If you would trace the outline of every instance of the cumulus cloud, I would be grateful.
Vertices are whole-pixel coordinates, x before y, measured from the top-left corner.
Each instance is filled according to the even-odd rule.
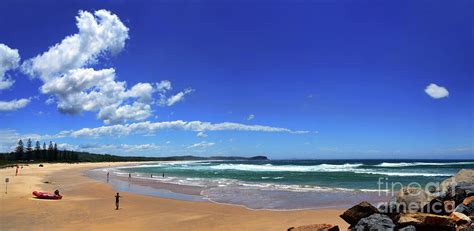
[[[125,45],[125,41],[129,38],[128,33],[128,29],[120,20],[117,16],[106,10],[98,10],[93,14],[86,11],[79,11],[79,15],[76,18],[76,25],[79,30],[78,33],[67,37],[57,44],[53,46],[46,52],[27,61],[22,65],[24,71],[32,76],[39,76],[42,80],[46,82],[51,79],[54,79],[71,70],[82,67],[88,64],[92,64],[97,63],[97,58],[101,55],[107,53],[116,54],[122,50]]]
[[[255,116],[254,114],[250,114],[247,118],[248,121],[252,120],[256,117]]]
[[[199,132],[199,134],[198,132],[196,136],[200,138],[205,138],[209,136],[207,134],[203,132]]]
[[[215,145],[215,143],[202,141],[203,142],[196,143],[189,146],[187,147],[191,149],[194,148],[205,148],[210,147],[214,145]]]
[[[168,80],[162,80],[162,81],[156,84],[157,91],[161,93],[164,93],[172,89],[171,82]]]
[[[125,82],[119,82],[115,81],[115,73],[114,69],[104,69],[97,71],[90,68],[85,69],[77,69],[71,70],[60,78],[52,80],[44,84],[41,88],[42,93],[54,95],[57,101],[58,109],[62,112],[71,114],[75,114],[84,111],[98,111],[97,117],[107,123],[118,123],[125,122],[129,120],[143,120],[151,116],[151,106],[149,105],[153,99],[153,88],[151,84],[147,83],[138,83],[129,90],[126,91]],[[128,99],[132,99],[137,100],[130,105],[122,103]]]
[[[13,85],[15,81],[13,79],[9,78],[5,75],[8,70],[16,69],[18,66],[20,61],[20,57],[18,51],[19,50],[9,48],[9,47],[4,44],[0,44],[0,90],[8,89],[9,88]]]
[[[425,93],[429,95],[431,97],[435,99],[438,99],[446,97],[450,96],[448,91],[445,87],[439,86],[433,83],[430,83],[425,89]]]
[[[310,133],[307,131],[294,131],[287,128],[274,127],[261,125],[249,125],[231,122],[215,123],[196,121],[187,121],[177,120],[175,121],[153,122],[147,121],[128,124],[120,124],[90,128],[84,128],[73,131],[64,131],[60,133],[65,136],[80,137],[90,137],[113,136],[123,136],[137,134],[152,134],[162,130],[171,129],[197,132],[214,131],[241,131],[264,132],[281,132],[293,134],[303,134]]]
[[[14,99],[16,100],[6,101],[0,101],[0,112],[3,111],[3,112],[8,111],[14,111],[24,107],[27,106],[30,101],[30,99]]]
[[[24,72],[34,77],[38,77],[45,83],[40,87],[41,93],[51,95],[47,103],[56,103],[59,111],[68,114],[76,114],[84,111],[97,112],[97,118],[101,119],[106,123],[121,123],[133,120],[143,120],[152,115],[152,108],[154,87],[149,83],[138,83],[127,90],[126,81],[117,81],[115,69],[111,68],[98,70],[87,68],[85,66],[97,63],[100,56],[108,54],[116,54],[123,49],[128,38],[128,29],[117,16],[106,10],[99,10],[93,13],[81,10],[76,18],[79,33],[67,37],[44,53],[24,62],[21,68]]]
[[[7,71],[15,69],[19,66],[20,58],[18,50],[10,48],[4,44],[0,44],[0,91],[10,88],[15,82],[14,80],[5,75]],[[16,99],[8,101],[0,101],[0,112],[10,111],[14,111],[24,107],[30,102],[30,99],[22,98],[24,99]]]
[[[129,120],[144,120],[152,115],[150,105],[137,102],[135,102],[131,105],[127,105],[121,106],[117,108],[114,106],[108,106],[100,110],[99,115],[98,113],[98,118],[102,119],[107,124],[112,124],[121,123],[125,122]]]
[[[167,80],[162,81],[155,86],[149,83],[138,83],[129,89],[125,81],[117,81],[114,68],[98,70],[86,67],[98,63],[101,56],[110,55],[115,55],[124,49],[125,43],[129,38],[128,29],[117,16],[106,10],[99,10],[92,13],[82,10],[76,18],[76,25],[78,29],[78,33],[68,36],[45,52],[33,58],[26,61],[22,64],[22,70],[31,76],[40,78],[44,84],[40,89],[42,93],[50,95],[47,103],[56,103],[59,111],[68,114],[75,114],[87,111],[97,113],[97,118],[103,120],[107,124],[124,123],[128,121],[138,121],[146,119],[152,115],[152,107],[154,103],[153,94],[158,91],[160,95],[160,102],[164,102],[164,105],[170,106],[184,99],[184,96],[191,92],[187,90],[167,98],[166,93],[171,90],[171,82]]]

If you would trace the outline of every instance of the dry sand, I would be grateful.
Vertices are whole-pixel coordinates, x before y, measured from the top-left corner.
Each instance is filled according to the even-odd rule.
[[[0,169],[1,184],[0,191],[0,230],[227,230],[286,230],[290,227],[318,223],[327,223],[338,224],[342,231],[347,229],[347,225],[339,216],[344,209],[332,209],[289,211],[250,210],[240,206],[225,205],[208,202],[197,202],[183,201],[126,193],[121,193],[121,210],[115,210],[115,190],[109,185],[95,181],[83,175],[83,171],[94,168],[117,165],[121,165],[125,163],[83,163],[81,164],[46,164],[42,169],[36,164],[24,167],[20,172],[19,176],[14,176],[15,168]],[[33,198],[31,193],[35,190],[48,191],[53,191],[58,187],[64,197],[60,201],[41,200]],[[5,194],[5,177],[11,178],[8,187],[8,194]]]

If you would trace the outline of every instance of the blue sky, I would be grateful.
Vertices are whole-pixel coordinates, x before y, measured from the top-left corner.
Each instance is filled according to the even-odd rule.
[[[0,151],[10,151],[19,138],[32,138],[47,142],[52,139],[63,148],[124,155],[249,155],[265,154],[272,158],[472,158],[474,151],[474,3],[470,1],[290,1],[152,1],[98,1],[7,1],[0,2],[0,75]]]

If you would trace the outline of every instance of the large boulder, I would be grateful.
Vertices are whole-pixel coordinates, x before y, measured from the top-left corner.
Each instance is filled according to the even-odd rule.
[[[456,175],[445,180],[440,184],[440,191],[445,192],[449,191],[449,189],[453,189],[453,190],[457,187],[469,189],[474,189],[474,169],[461,169]]]
[[[368,202],[364,201],[354,206],[347,210],[342,214],[341,213],[340,217],[352,226],[356,225],[361,219],[369,216],[373,214],[378,213],[378,210]]]
[[[364,218],[363,218],[350,230],[355,231],[364,231],[368,230],[372,231],[377,231],[381,230],[386,231],[393,231],[395,227],[395,225],[391,219],[387,216],[382,214],[373,214],[368,217]]]
[[[450,231],[454,231],[456,226],[456,221],[448,216],[442,216],[433,214],[421,213],[408,213],[404,214],[401,214],[399,219],[397,223],[401,227],[403,227],[411,225],[415,226],[417,230],[425,230]]]
[[[423,188],[410,188],[404,187],[397,193],[396,198],[396,202],[399,208],[399,212],[405,212],[412,213],[422,211],[422,209],[429,205],[431,201],[433,201],[436,197],[436,195],[430,192],[426,192]]]
[[[338,226],[337,225],[327,224],[315,224],[311,225],[308,225],[296,227],[297,228],[293,227],[289,228],[288,231],[338,231],[340,230]]]

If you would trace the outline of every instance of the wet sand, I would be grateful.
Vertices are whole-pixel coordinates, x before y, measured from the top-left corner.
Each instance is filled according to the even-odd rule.
[[[330,209],[287,211],[249,210],[241,206],[225,205],[208,202],[196,202],[171,199],[121,192],[121,209],[117,211],[114,207],[114,196],[116,192],[110,185],[90,178],[84,175],[85,170],[101,167],[123,165],[123,163],[86,163],[84,164],[45,164],[44,169],[34,165],[22,168],[19,176],[14,176],[15,172],[14,168],[0,169],[3,190],[0,194],[0,230],[146,230],[150,229],[161,230],[285,230],[289,227],[318,223],[327,223],[338,224],[343,231],[348,226],[339,216],[345,209]],[[35,190],[54,191],[57,187],[65,197],[59,201],[53,201],[34,199],[30,192]],[[4,177],[9,177],[8,194],[4,193]]]

